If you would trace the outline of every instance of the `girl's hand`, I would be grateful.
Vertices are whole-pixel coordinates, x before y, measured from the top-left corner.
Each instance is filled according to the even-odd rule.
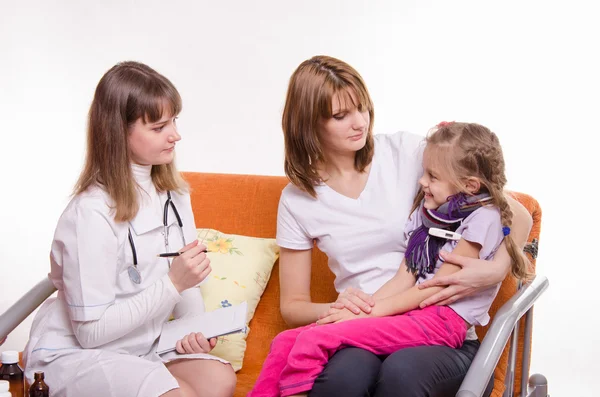
[[[210,264],[210,260],[205,254],[206,246],[198,244],[198,240],[196,240],[181,249],[182,254],[178,256],[172,261],[170,270],[168,274],[173,284],[179,293],[187,289],[194,287],[204,280],[211,270]]]
[[[321,318],[317,322],[318,325],[322,325],[332,323],[336,323],[344,321],[356,319],[361,318],[366,318],[371,317],[371,315],[359,310],[359,314],[355,314],[346,308],[340,309],[330,308],[328,312]]]
[[[423,289],[438,286],[446,287],[441,291],[420,303],[421,308],[433,305],[448,305],[481,289],[486,288],[503,280],[507,272],[507,270],[503,263],[499,263],[495,264],[495,261],[489,261],[461,256],[442,250],[439,255],[447,262],[460,266],[462,269],[457,272],[447,276],[443,276],[426,281],[419,285],[419,289]],[[499,249],[503,249],[502,245]]]
[[[330,305],[331,308],[340,309],[345,308],[357,315],[362,312],[367,314],[371,313],[371,309],[375,304],[374,298],[360,290],[350,287],[340,293],[336,301]],[[322,316],[327,315],[325,312]]]
[[[210,341],[206,339],[202,333],[198,332],[199,333],[191,333],[187,335],[180,340],[176,344],[176,351],[181,354],[208,353],[214,348],[217,342],[217,338],[210,339]]]

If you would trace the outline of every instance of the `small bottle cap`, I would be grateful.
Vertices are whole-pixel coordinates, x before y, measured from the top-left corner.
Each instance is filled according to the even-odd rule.
[[[34,374],[34,379],[37,380],[43,380],[44,378],[44,372],[42,371],[36,371]]]
[[[9,390],[9,382],[5,380],[0,380],[0,393],[4,392],[8,392]]]
[[[1,360],[3,364],[13,364],[18,363],[19,359],[19,353],[16,351],[3,351],[1,355]]]

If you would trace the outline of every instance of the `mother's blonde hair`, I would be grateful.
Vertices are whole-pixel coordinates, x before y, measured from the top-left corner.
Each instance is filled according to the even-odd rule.
[[[114,219],[119,222],[125,222],[134,219],[139,209],[137,186],[131,171],[131,160],[128,142],[129,129],[140,118],[146,123],[152,123],[161,120],[164,112],[174,117],[182,110],[181,96],[169,80],[146,65],[132,61],[120,63],[112,67],[101,79],[97,86],[89,112],[87,135],[87,151],[85,164],[74,190],[75,195],[87,190],[90,186],[97,185],[104,189],[112,199],[115,213]],[[180,192],[188,188],[173,163],[164,165],[153,165],[151,172],[152,179],[158,191],[174,190]]]
[[[316,56],[301,63],[290,78],[282,120],[282,126],[284,134],[285,153],[284,170],[291,183],[316,198],[315,186],[322,182],[316,166],[325,160],[323,151],[318,136],[318,124],[320,120],[326,120],[332,118],[332,99],[337,94],[341,103],[349,103],[363,111],[368,111],[370,120],[365,146],[355,154],[355,169],[361,173],[371,163],[374,149],[374,141],[372,133],[374,117],[373,105],[365,84],[358,72],[344,62],[328,56]]]

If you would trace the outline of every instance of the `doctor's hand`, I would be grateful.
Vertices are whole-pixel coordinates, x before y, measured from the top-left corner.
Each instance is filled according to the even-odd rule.
[[[206,339],[202,333],[198,332],[199,333],[191,333],[185,336],[180,340],[176,344],[176,351],[181,354],[207,353],[211,351],[215,346],[217,342],[217,338],[213,338],[209,340]]]
[[[374,306],[375,302],[373,297],[358,289],[350,287],[339,294],[337,300],[330,305],[331,308],[340,309],[345,308],[357,315],[362,312],[368,314],[371,312],[371,308]]]
[[[179,250],[181,254],[172,261],[170,270],[168,274],[173,284],[179,293],[195,286],[205,279],[211,270],[210,264],[210,260],[203,251],[207,248],[203,245],[199,244],[198,240],[196,240]]]

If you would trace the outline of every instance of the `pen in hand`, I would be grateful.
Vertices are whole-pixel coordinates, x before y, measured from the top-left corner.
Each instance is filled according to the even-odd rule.
[[[166,258],[171,257],[175,257],[179,256],[184,252],[173,252],[171,253],[162,253],[157,255],[157,257]],[[210,229],[207,229],[200,243],[201,244],[203,244],[206,237]],[[206,253],[208,252],[207,249],[205,249],[200,252]]]
[[[170,257],[175,257],[179,256],[184,253],[182,252],[174,252],[170,253],[165,253],[157,254],[157,257],[165,258]],[[209,252],[205,249],[200,252],[206,253]]]

